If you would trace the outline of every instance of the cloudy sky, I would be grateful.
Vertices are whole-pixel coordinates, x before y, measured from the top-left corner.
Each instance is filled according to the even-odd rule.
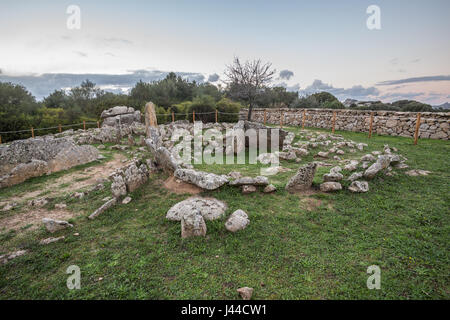
[[[278,72],[274,83],[302,93],[310,93],[323,90],[331,92],[341,99],[349,98],[390,101],[401,99],[413,99],[437,105],[450,100],[450,43],[448,34],[450,29],[450,0],[398,0],[282,1],[193,0],[163,1],[114,0],[102,1],[0,0],[0,80],[22,83],[39,98],[56,89],[77,85],[87,77],[108,90],[126,90],[138,80],[151,81],[165,76],[171,70],[192,80],[221,83],[225,66],[236,56],[245,59],[259,58],[271,62]],[[365,12],[371,4],[380,7],[381,30],[368,30],[366,21],[370,15]],[[81,11],[81,29],[67,29],[67,7],[77,5]]]

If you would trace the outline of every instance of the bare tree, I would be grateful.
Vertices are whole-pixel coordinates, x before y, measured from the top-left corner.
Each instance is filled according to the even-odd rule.
[[[226,66],[225,75],[227,79],[226,81],[230,94],[236,98],[241,99],[247,102],[249,107],[248,120],[251,120],[251,115],[255,100],[259,93],[271,82],[272,78],[276,71],[275,69],[272,69],[272,63],[264,63],[259,59],[243,63],[236,57],[231,65]]]

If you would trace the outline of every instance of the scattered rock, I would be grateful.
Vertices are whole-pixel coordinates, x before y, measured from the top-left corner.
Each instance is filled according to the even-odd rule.
[[[7,212],[5,211],[9,211],[16,207],[18,204],[14,202],[10,203],[7,203],[2,209],[2,211]]]
[[[268,178],[264,176],[258,176],[254,178],[250,177],[244,177],[228,182],[232,186],[241,186],[245,185],[260,186],[266,186],[270,183],[269,182]]]
[[[113,207],[116,203],[117,202],[115,198],[112,199],[108,201],[104,204],[88,217],[90,219],[94,219],[99,215],[110,208]]]
[[[41,240],[39,243],[39,244],[43,245],[47,245],[51,243],[52,243],[65,239],[65,237],[63,236],[56,238],[51,237],[46,239]]]
[[[372,162],[376,160],[376,158],[371,154],[367,154],[361,157],[361,161],[365,162],[363,161]]]
[[[57,203],[59,204],[55,204],[55,209],[63,209],[67,208],[67,205],[64,203]]]
[[[56,220],[48,218],[43,218],[42,221],[44,225],[48,232],[53,233],[60,230],[70,227],[72,227],[74,226],[66,221],[64,221]]]
[[[317,156],[323,158],[328,158],[329,154],[328,152],[324,152],[320,151],[322,152],[318,152]]]
[[[351,160],[350,163],[345,166],[344,165],[344,170],[351,171],[355,171],[357,168],[359,164],[359,162],[355,160]]]
[[[254,289],[252,288],[246,287],[241,288],[237,289],[238,294],[239,293],[243,300],[250,300],[252,296]]]
[[[353,181],[349,187],[348,189],[352,192],[359,193],[364,193],[369,191],[369,186],[368,182],[364,181]]]
[[[375,163],[370,166],[364,173],[364,177],[368,179],[370,179],[374,178],[377,173],[384,169],[388,167],[390,163],[390,159],[388,155],[380,155]]]
[[[248,194],[253,193],[257,191],[256,187],[253,185],[242,185],[242,194]]]
[[[192,169],[177,169],[174,174],[175,177],[181,180],[195,185],[203,189],[210,190],[214,190],[222,186],[228,182],[227,176],[223,175],[220,176],[215,174],[201,171],[197,171]]]
[[[41,207],[45,205],[49,202],[47,198],[38,198],[40,199],[35,199],[28,201],[28,206],[33,207]]]
[[[406,175],[413,176],[426,176],[432,172],[424,170],[419,169],[415,169],[413,170],[412,170],[405,172]]]
[[[338,182],[325,182],[320,185],[320,190],[323,192],[328,192],[342,190],[342,187],[340,183]]]
[[[244,211],[239,209],[232,213],[228,219],[225,224],[226,229],[231,232],[234,232],[245,229],[250,222],[248,218],[248,216]]]
[[[313,162],[303,166],[298,169],[296,174],[292,177],[291,177],[286,186],[285,189],[290,192],[303,191],[307,189],[311,188],[317,166],[317,163]]]
[[[351,175],[350,176],[347,180],[352,181],[359,179],[363,177],[363,172],[356,172]]]
[[[272,184],[270,184],[264,188],[263,192],[266,193],[271,193],[276,191],[276,187]]]
[[[0,256],[0,262],[1,264],[5,264],[11,260],[12,260],[23,255],[27,253],[27,250],[20,250],[15,252],[3,255]]]
[[[167,211],[166,218],[169,220],[176,221],[180,221],[183,215],[195,211],[199,211],[206,220],[215,220],[223,216],[227,208],[225,203],[213,198],[205,198],[193,197],[180,202],[176,204]]]
[[[132,198],[128,196],[129,197],[124,198],[122,202],[122,204],[127,204],[131,202],[132,200]]]
[[[207,231],[206,224],[203,217],[202,213],[198,210],[194,210],[184,214],[181,219],[181,238],[187,238],[195,236],[205,236]]]

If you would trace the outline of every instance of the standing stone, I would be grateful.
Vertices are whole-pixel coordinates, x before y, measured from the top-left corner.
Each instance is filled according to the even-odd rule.
[[[206,224],[203,217],[201,212],[198,210],[194,210],[183,215],[181,222],[181,238],[187,238],[195,236],[205,236],[207,231]]]
[[[145,106],[145,120],[146,132],[148,132],[148,128],[151,127],[158,127],[156,113],[155,105],[151,102],[148,102]]]
[[[292,177],[290,179],[285,188],[286,190],[290,192],[303,191],[311,188],[317,166],[317,163],[313,162],[315,163],[310,163],[299,168],[296,174]]]

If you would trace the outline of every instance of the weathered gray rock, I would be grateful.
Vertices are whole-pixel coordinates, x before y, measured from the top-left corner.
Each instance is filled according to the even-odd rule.
[[[343,179],[343,175],[341,173],[337,172],[335,172],[331,171],[330,173],[322,175],[325,182],[335,182],[339,181]]]
[[[56,220],[48,218],[43,218],[42,221],[44,225],[48,232],[53,233],[60,230],[70,227],[72,227],[74,226],[66,221],[64,221]]]
[[[347,180],[352,181],[359,179],[363,177],[363,172],[356,172],[349,176]]]
[[[363,161],[372,162],[376,160],[376,158],[371,154],[367,154],[361,157],[361,161]]]
[[[51,243],[52,243],[65,239],[65,237],[63,236],[55,238],[51,237],[46,239],[41,240],[39,243],[41,245],[47,245]]]
[[[348,189],[352,192],[359,193],[364,193],[369,191],[369,187],[368,182],[364,181],[353,181],[349,187]]]
[[[20,250],[12,253],[6,254],[0,256],[0,264],[5,264],[12,260],[25,254],[29,251],[26,250]]]
[[[132,198],[131,197],[127,197],[123,199],[122,204],[127,204],[131,202],[132,200]]]
[[[160,147],[156,150],[155,157],[155,161],[157,165],[157,166],[161,167],[163,171],[169,174],[174,174],[175,171],[179,168],[180,168],[175,158],[166,147]]]
[[[252,296],[254,290],[253,289],[253,288],[248,287],[245,287],[237,289],[238,294],[239,293],[243,300],[250,300]]]
[[[317,163],[313,162],[303,166],[299,168],[296,174],[292,177],[291,177],[286,186],[285,189],[290,192],[303,191],[311,188],[314,177],[317,167]]]
[[[271,184],[267,186],[266,186],[263,191],[265,193],[271,193],[276,191],[276,187],[272,184]]]
[[[44,198],[46,197],[42,198],[34,199],[27,202],[28,206],[33,207],[41,207],[45,205],[49,202],[48,198]]]
[[[219,218],[223,216],[227,208],[225,203],[213,198],[207,198],[193,197],[180,202],[176,204],[167,211],[166,218],[169,220],[176,221],[180,221],[184,214],[198,210],[206,220],[214,220]]]
[[[141,122],[141,115],[140,111],[135,111],[133,107],[120,106],[116,106],[102,112],[101,117],[103,119],[102,126],[108,126],[117,127],[131,124],[135,122]]]
[[[128,192],[132,192],[138,188],[148,180],[148,170],[146,166],[142,164],[138,168],[136,163],[130,163],[132,164],[128,165],[124,172],[124,178],[125,182]]]
[[[182,216],[181,221],[181,238],[187,238],[197,236],[205,236],[207,229],[206,224],[202,215],[199,210],[195,210],[188,212]]]
[[[181,180],[195,185],[203,189],[210,190],[214,190],[222,186],[228,182],[228,177],[224,175],[219,176],[215,174],[201,171],[197,171],[192,169],[177,169],[174,174],[175,177]]]
[[[364,177],[368,179],[370,179],[374,178],[377,173],[384,169],[388,167],[390,163],[390,157],[387,155],[379,155],[377,161],[368,168],[364,173]]]
[[[228,176],[232,179],[237,179],[242,177],[242,174],[241,173],[236,171],[231,171],[233,172],[228,173]]]
[[[413,169],[415,170],[410,170],[404,173],[407,175],[412,176],[426,176],[431,173],[430,171],[418,169]]]
[[[114,206],[117,202],[118,201],[114,198],[105,203],[87,218],[92,219],[90,220],[94,219],[101,214],[110,208]]]
[[[242,230],[246,228],[250,222],[248,218],[248,216],[244,211],[239,209],[232,213],[225,223],[225,227],[228,231],[232,232],[236,232],[240,230]]]
[[[127,190],[126,186],[125,181],[121,175],[118,174],[113,176],[113,181],[111,185],[111,190],[112,194],[115,198],[119,198],[126,195],[127,194]]]
[[[234,186],[252,185],[255,186],[266,186],[270,183],[269,182],[268,178],[264,176],[258,176],[254,178],[250,177],[242,177],[229,182],[229,185]]]
[[[64,203],[58,203],[54,205],[55,209],[66,209],[67,207],[68,206]]]
[[[320,190],[323,192],[330,192],[335,191],[342,190],[342,185],[338,182],[325,182],[320,185]]]
[[[13,141],[10,145],[0,148],[0,188],[14,185],[22,182],[30,178],[68,169],[74,166],[87,163],[96,160],[99,155],[98,150],[92,146],[79,146],[74,143],[73,139],[69,138],[55,138],[52,136],[34,138]]]
[[[257,191],[257,188],[253,185],[242,185],[241,188],[242,188],[241,191],[242,189],[242,194],[248,194],[253,193]]]
[[[322,152],[318,152],[317,156],[323,158],[327,158],[329,157],[329,153],[328,152],[324,152],[320,151]]]
[[[356,160],[351,160],[350,163],[344,166],[344,170],[350,171],[354,171],[358,168],[359,162]]]

